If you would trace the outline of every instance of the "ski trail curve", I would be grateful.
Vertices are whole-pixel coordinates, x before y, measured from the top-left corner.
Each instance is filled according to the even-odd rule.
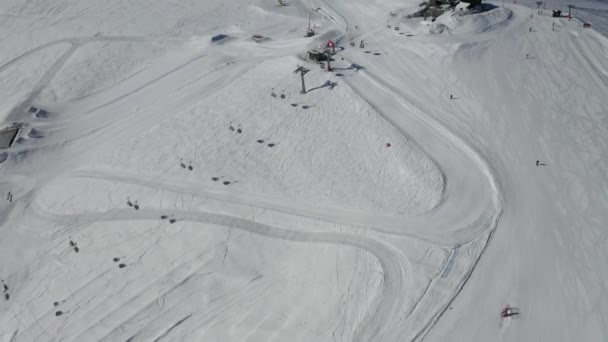
[[[421,341],[446,310],[460,292],[470,277],[480,259],[486,250],[494,234],[502,212],[503,199],[496,173],[492,166],[484,159],[479,151],[438,122],[425,113],[424,106],[414,98],[405,94],[392,87],[368,70],[364,69],[358,73],[361,77],[354,79],[344,78],[345,82],[362,98],[375,108],[381,116],[404,134],[409,132],[418,143],[425,139],[416,139],[416,130],[406,130],[395,120],[397,116],[386,115],[382,109],[391,101],[396,103],[397,108],[414,108],[412,117],[440,138],[445,140],[458,147],[461,153],[482,173],[488,184],[489,195],[486,207],[471,220],[454,222],[463,226],[456,230],[456,240],[462,243],[483,236],[483,232],[487,232],[483,246],[467,271],[464,278],[451,298],[414,336],[413,341]],[[349,21],[325,2],[320,1],[335,14],[330,17],[338,27],[344,27],[343,23]],[[340,40],[348,34],[348,25],[335,40]],[[399,335],[393,334],[390,340],[399,340]],[[432,221],[434,216],[432,212],[427,218]],[[452,174],[441,172],[449,179]],[[441,169],[441,160],[436,160]],[[340,22],[334,18],[339,16]],[[435,154],[431,152],[430,157]],[[465,232],[464,236],[460,233]]]
[[[383,271],[383,278],[382,291],[374,302],[375,309],[369,313],[364,325],[360,328],[355,336],[354,341],[382,341],[385,335],[395,322],[390,318],[396,316],[398,311],[404,304],[404,298],[403,294],[406,288],[406,276],[405,271],[410,268],[408,262],[396,248],[385,242],[356,234],[283,229],[241,218],[201,211],[179,211],[171,210],[172,214],[184,221],[196,222],[234,228],[271,238],[295,242],[324,243],[355,247],[366,251],[373,255],[379,262]],[[113,209],[102,214],[107,217],[100,219],[97,214],[54,215],[53,219],[63,221],[74,219],[99,222],[106,221],[158,220],[165,210],[142,209],[135,212],[129,209]]]

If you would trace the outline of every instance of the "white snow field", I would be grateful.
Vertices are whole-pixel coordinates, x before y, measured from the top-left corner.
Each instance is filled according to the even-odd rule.
[[[485,4],[486,12],[469,11],[464,4],[432,21],[405,17],[418,9],[418,1],[309,0],[237,0],[113,1],[69,0],[13,0],[0,3],[0,128],[21,127],[14,145],[0,151],[0,276],[4,293],[0,301],[0,341],[604,341],[608,339],[608,97],[608,40],[596,31],[582,27],[582,21],[538,15],[536,8],[508,3]],[[322,49],[330,38],[337,46],[330,72],[306,58],[309,48]],[[518,308],[521,315],[501,320],[500,311],[506,304]],[[298,65],[311,69],[304,77],[308,92],[302,94]],[[317,35],[305,38],[309,17]]]

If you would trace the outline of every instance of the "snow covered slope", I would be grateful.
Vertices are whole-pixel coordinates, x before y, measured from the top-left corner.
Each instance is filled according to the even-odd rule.
[[[273,1],[178,1],[170,2],[16,1],[0,4],[0,72],[1,128],[15,124],[22,128],[14,146],[0,152],[0,273],[6,298],[0,301],[0,341],[513,341],[598,341],[606,338],[606,252],[607,136],[608,41],[596,32],[582,28],[580,22],[535,15],[537,10],[512,4],[483,12],[449,11],[433,22],[404,17],[417,9],[417,3],[397,1],[287,1],[284,7]],[[331,73],[303,58],[309,48],[321,48],[329,38],[338,43]],[[501,322],[498,314],[505,303],[520,308],[521,317]],[[302,94],[298,65],[311,69],[305,76],[307,92]],[[309,15],[317,36],[304,38]],[[400,30],[385,27],[387,21],[400,24]],[[211,42],[216,34],[226,34],[227,39]],[[257,42],[254,33],[269,38]]]

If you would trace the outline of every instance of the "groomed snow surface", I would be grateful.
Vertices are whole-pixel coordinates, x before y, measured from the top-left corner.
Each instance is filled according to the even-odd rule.
[[[20,127],[14,146],[0,151],[0,273],[4,297],[0,299],[0,341],[603,341],[608,339],[608,237],[606,233],[608,194],[608,60],[608,40],[578,20],[556,19],[524,5],[485,4],[485,11],[470,11],[461,5],[433,21],[406,17],[418,9],[418,2],[345,0],[254,1],[220,0],[158,2],[136,1],[16,1],[0,4],[0,32],[5,42],[0,47],[0,128]],[[310,48],[322,49],[329,38],[338,43],[330,72],[305,58]],[[499,311],[507,304],[518,308],[522,315],[502,320]],[[298,65],[311,69],[305,76],[307,92],[302,94]],[[303,38],[310,14],[316,36]]]

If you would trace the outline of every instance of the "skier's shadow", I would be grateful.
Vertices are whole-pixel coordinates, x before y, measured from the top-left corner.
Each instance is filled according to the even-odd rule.
[[[306,91],[306,93],[310,92],[311,91],[327,87],[328,88],[331,90],[333,90],[334,87],[338,85],[336,82],[331,82],[333,81],[327,80],[323,85],[312,88]]]

